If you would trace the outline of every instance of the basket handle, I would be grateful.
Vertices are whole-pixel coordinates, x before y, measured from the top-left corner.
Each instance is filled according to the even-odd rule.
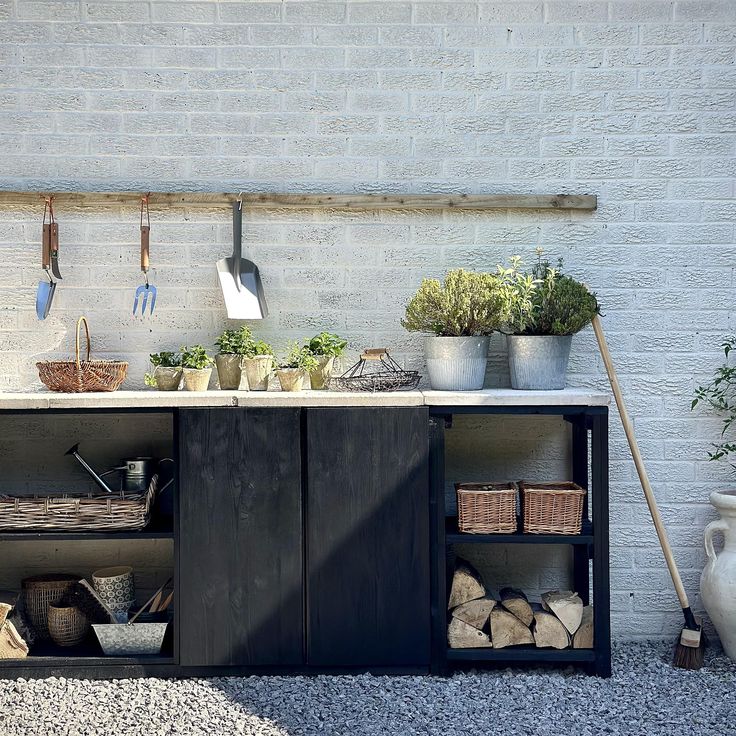
[[[76,360],[77,368],[81,369],[80,356],[80,327],[83,322],[84,324],[87,343],[87,355],[86,362],[90,362],[90,352],[91,348],[90,335],[87,321],[84,316],[80,316],[77,322],[76,331]]]

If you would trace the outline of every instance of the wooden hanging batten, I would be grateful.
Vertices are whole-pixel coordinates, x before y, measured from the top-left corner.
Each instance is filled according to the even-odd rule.
[[[542,194],[313,194],[177,192],[151,192],[149,196],[150,208],[185,207],[230,207],[233,201],[241,199],[245,207],[335,208],[346,209],[391,209],[402,208],[425,209],[560,209],[595,210],[597,206],[597,195]],[[80,206],[140,205],[141,192],[63,192],[53,191],[56,207]],[[0,206],[27,206],[43,202],[48,192],[0,191]]]

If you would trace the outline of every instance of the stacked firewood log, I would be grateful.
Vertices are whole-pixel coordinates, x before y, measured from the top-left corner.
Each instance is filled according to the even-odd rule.
[[[454,573],[448,605],[451,616],[448,628],[448,643],[451,648],[500,648],[519,645],[533,645],[539,648],[593,648],[593,610],[591,606],[585,606],[577,593],[570,591],[552,591],[542,594],[541,603],[530,603],[523,591],[510,587],[502,588],[496,597],[489,594],[478,572],[466,561],[458,561]]]

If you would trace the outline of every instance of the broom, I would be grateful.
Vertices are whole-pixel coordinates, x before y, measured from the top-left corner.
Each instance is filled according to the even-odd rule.
[[[643,462],[623,398],[611,357],[603,332],[598,315],[591,321],[613,392],[623,426],[660,544],[684,615],[685,625],[677,641],[674,657],[674,666],[691,670],[701,669],[703,663],[706,638],[691,609],[669,542]]]

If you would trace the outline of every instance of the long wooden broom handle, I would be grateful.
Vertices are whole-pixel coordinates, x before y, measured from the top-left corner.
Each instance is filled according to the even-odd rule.
[[[647,474],[634,433],[633,427],[628,414],[612,360],[603,332],[598,315],[592,319],[592,324],[614,396],[621,420],[647,503],[659,540],[681,607],[685,609],[689,607],[689,603],[669,542],[668,537]]]

